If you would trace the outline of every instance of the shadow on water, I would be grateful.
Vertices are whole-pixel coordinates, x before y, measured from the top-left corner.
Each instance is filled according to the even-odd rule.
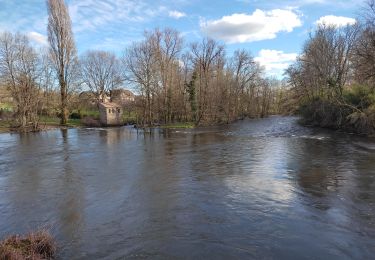
[[[196,129],[155,129],[146,132],[127,127],[59,130],[27,135],[0,135],[0,235],[25,232],[39,226],[51,225],[60,245],[60,257],[64,259],[130,258],[189,259],[267,258],[272,259],[332,259],[371,258],[375,251],[375,141],[371,139],[318,129],[304,128],[296,124],[296,117],[272,117],[267,119],[245,121],[231,125]]]

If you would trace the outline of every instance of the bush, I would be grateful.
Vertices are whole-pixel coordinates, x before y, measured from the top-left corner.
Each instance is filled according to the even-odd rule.
[[[325,99],[319,98],[314,99],[314,100],[306,102],[300,106],[299,111],[303,119],[303,123],[305,124],[336,129],[341,128],[346,121],[348,116],[353,112],[347,107],[341,106],[330,101]]]
[[[308,102],[306,102],[300,106],[299,112],[302,117],[302,122],[303,124],[336,129],[342,129],[346,131],[361,134],[371,135],[375,134],[375,108],[372,106],[366,109],[357,111],[349,106],[337,104],[321,98],[317,98]]]
[[[56,251],[56,246],[54,240],[47,230],[43,230],[34,233],[30,233],[24,236],[16,235],[11,236],[7,238],[0,242],[0,259],[13,260],[18,260],[27,259],[34,260],[49,259],[53,259],[55,255]]]
[[[4,109],[0,108],[0,120],[10,120],[12,118],[13,114],[12,112]]]
[[[82,118],[82,122],[85,126],[92,127],[100,127],[101,125],[101,124],[99,120],[94,118],[94,117],[89,116]]]
[[[74,112],[70,114],[69,118],[72,119],[81,119],[82,117],[80,113],[78,112]]]
[[[345,89],[343,93],[344,100],[348,103],[356,107],[361,110],[363,110],[369,108],[370,106],[375,104],[375,93],[373,89],[367,86],[361,85],[354,85],[347,88]]]
[[[368,109],[363,112],[355,112],[348,116],[348,121],[345,127],[346,130],[357,133],[362,134],[372,135],[375,134],[375,110],[373,109]]]

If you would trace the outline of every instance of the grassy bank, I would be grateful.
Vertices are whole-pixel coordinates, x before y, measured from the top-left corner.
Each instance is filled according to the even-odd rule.
[[[42,117],[39,122],[40,131],[53,129],[60,128],[60,120],[59,118],[49,117]],[[0,120],[0,133],[4,133],[15,132],[18,130],[13,127],[12,126],[12,121],[6,120]],[[62,127],[64,127],[64,128],[68,127],[70,128],[79,127],[83,127],[84,125],[81,121],[80,119],[69,119],[67,125]]]
[[[40,124],[42,127],[45,126],[52,126],[59,127],[60,125],[60,119],[56,117],[41,117],[40,120]],[[81,120],[82,119],[68,119],[67,125],[65,126],[70,127],[77,127],[84,126]]]
[[[22,236],[18,235],[14,235],[6,238],[0,242],[0,259],[9,260],[22,260],[27,259],[31,260],[54,259],[56,252],[56,246],[55,242],[53,238],[48,231],[44,230],[39,231]]]

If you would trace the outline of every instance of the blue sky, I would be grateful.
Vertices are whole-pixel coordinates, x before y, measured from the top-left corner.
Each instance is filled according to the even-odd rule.
[[[120,55],[125,48],[133,41],[142,39],[144,30],[150,30],[154,28],[172,27],[178,30],[184,37],[186,42],[197,41],[206,35],[225,43],[228,55],[232,54],[235,49],[245,49],[251,51],[254,56],[266,69],[267,75],[280,77],[284,69],[295,59],[308,35],[309,31],[313,30],[317,23],[322,22],[339,26],[353,23],[360,9],[365,4],[363,0],[244,0],[215,0],[210,1],[188,0],[177,0],[171,1],[161,0],[66,0],[72,20],[78,52],[82,53],[90,49],[98,49],[112,51]],[[27,34],[36,45],[45,46],[46,42],[46,34],[47,14],[44,0],[0,0],[0,31],[19,31]]]

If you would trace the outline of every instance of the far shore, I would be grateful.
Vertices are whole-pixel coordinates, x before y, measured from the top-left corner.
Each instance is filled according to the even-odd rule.
[[[91,126],[85,125],[80,122],[74,122],[70,122],[69,121],[67,125],[61,125],[57,123],[51,123],[41,122],[37,131],[33,131],[31,130],[25,132],[40,132],[59,129],[83,128],[101,128],[106,126]],[[160,124],[154,126],[142,127],[134,127],[140,129],[149,128],[172,129],[192,129],[196,127],[194,123],[190,122],[182,122],[182,123]],[[10,122],[5,122],[0,121],[0,134],[9,133],[20,133],[16,128],[12,127],[11,128]],[[128,125],[126,124],[125,124],[121,126],[116,126],[118,127],[122,127]]]

